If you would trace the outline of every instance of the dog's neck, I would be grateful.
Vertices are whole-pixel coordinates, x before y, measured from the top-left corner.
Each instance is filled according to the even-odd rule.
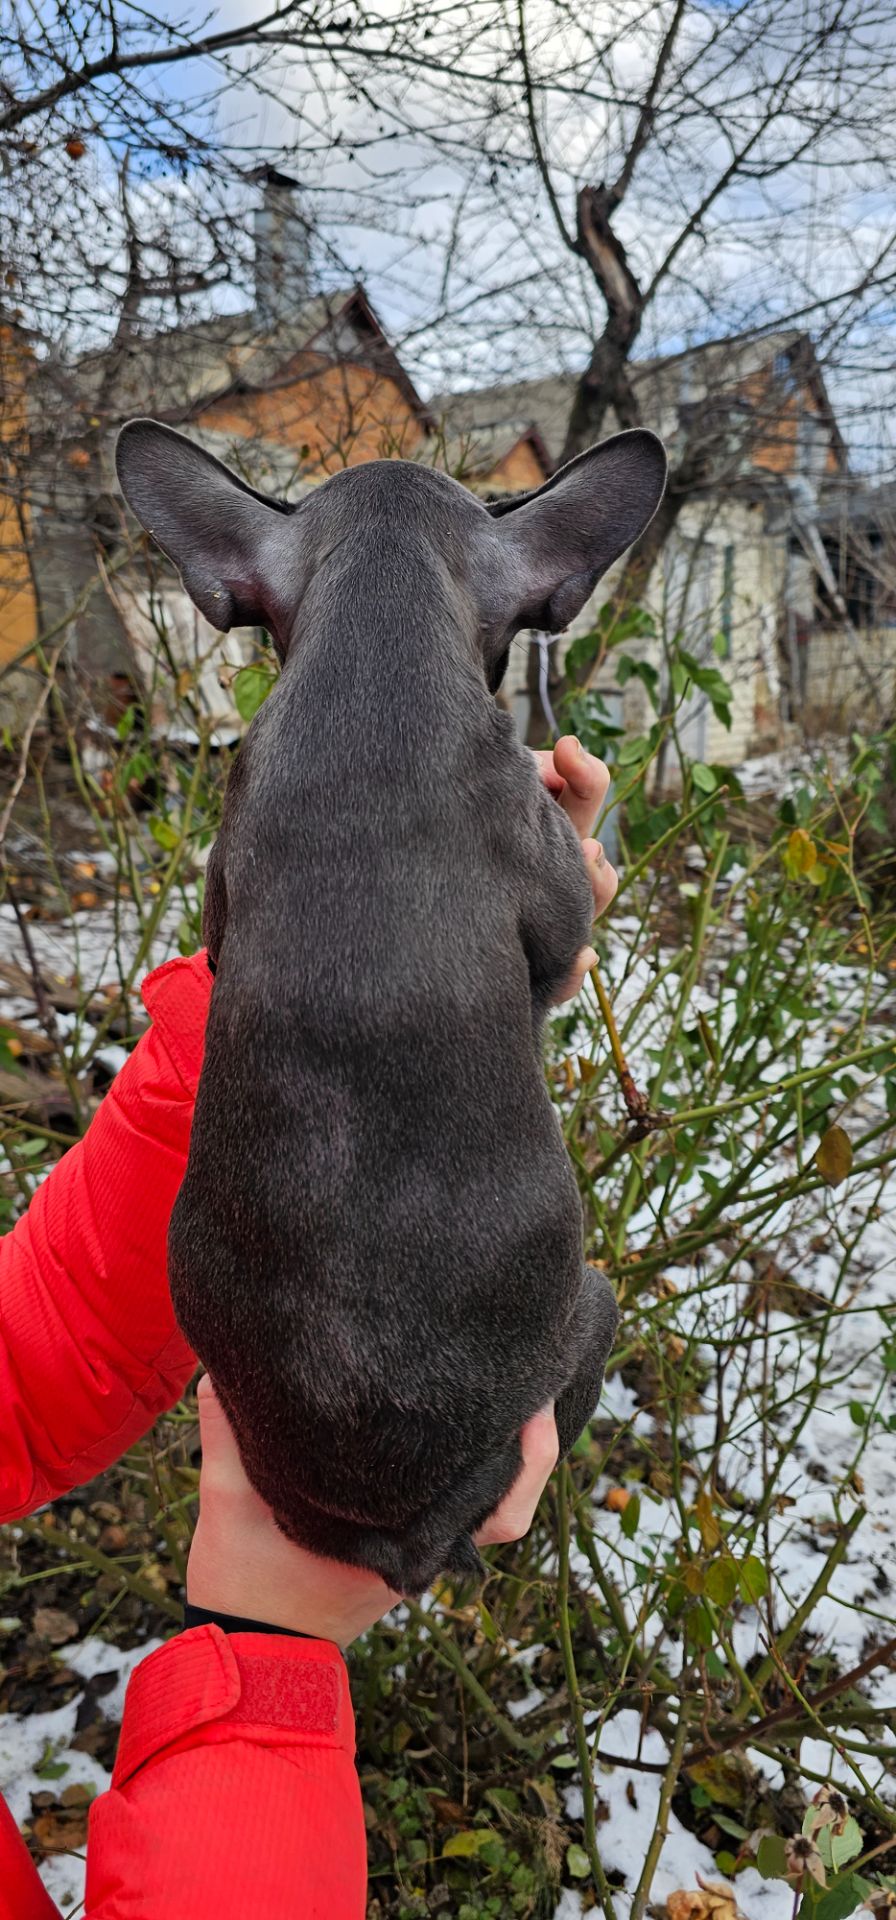
[[[402,716],[432,719],[461,689],[487,697],[474,605],[435,550],[419,551],[406,539],[384,529],[380,537],[360,536],[355,550],[345,541],[324,561],[310,584],[295,617],[282,677],[307,699],[313,690],[316,703],[351,699],[361,726],[376,725],[378,718]]]

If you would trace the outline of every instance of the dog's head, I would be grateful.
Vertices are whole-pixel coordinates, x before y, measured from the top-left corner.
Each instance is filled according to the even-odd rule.
[[[260,624],[270,632],[283,661],[319,602],[318,588],[334,581],[378,600],[393,594],[411,609],[424,607],[434,586],[470,633],[492,691],[499,684],[513,634],[523,628],[554,632],[566,627],[586,602],[599,578],[648,525],[663,495],[667,461],[659,438],[645,430],[624,431],[577,457],[533,493],[485,505],[454,479],[409,461],[375,461],[339,472],[292,506],[255,491],[191,440],[151,420],[134,420],[122,429],[115,454],[122,490],[139,521],[176,565],[193,602],[217,630]]]

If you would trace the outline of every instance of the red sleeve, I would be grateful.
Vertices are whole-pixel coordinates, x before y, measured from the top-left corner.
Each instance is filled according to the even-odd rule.
[[[133,1912],[152,1920],[245,1920],[251,1915],[280,1920],[363,1920],[365,1908],[365,1833],[354,1756],[354,1730],[346,1669],[339,1650],[329,1642],[253,1634],[227,1635],[212,1624],[190,1630],[148,1657],[132,1675],[111,1789],[91,1808],[85,1920],[119,1920]]]
[[[332,1643],[258,1634],[226,1635],[213,1624],[177,1636],[141,1663],[130,1680],[112,1786],[90,1809],[85,1920],[250,1920],[364,1920],[366,1851],[347,1675],[342,1657]],[[19,1920],[59,1920],[10,1822],[7,1850],[0,1819],[0,1886],[16,1890],[15,1903],[7,1910],[0,1890],[0,1914]]]
[[[160,967],[144,984],[144,998],[154,1022],[107,1093],[85,1136],[54,1168],[13,1230],[0,1243],[0,1520],[11,1520],[91,1477],[119,1457],[181,1393],[196,1363],[174,1321],[167,1282],[166,1243],[170,1212],[184,1173],[212,982],[204,953]]]

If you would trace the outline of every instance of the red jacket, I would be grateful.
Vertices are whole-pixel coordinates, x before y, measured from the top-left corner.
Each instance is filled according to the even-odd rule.
[[[144,1660],[131,1677],[111,1788],[90,1809],[86,1920],[336,1920],[360,1920],[365,1907],[365,1851],[347,1676],[343,1658],[333,1643],[259,1634],[226,1634],[212,1624],[181,1634]],[[0,1520],[13,1520],[113,1463],[181,1393],[196,1363],[173,1320],[166,1275],[166,1235],[171,1208],[184,1172],[211,985],[205,954],[168,963],[149,976],[142,990],[153,1024],[110,1089],[84,1139],[70,1150],[38,1190],[25,1215],[0,1243]],[[10,1816],[0,1800],[0,1920],[59,1920]]]

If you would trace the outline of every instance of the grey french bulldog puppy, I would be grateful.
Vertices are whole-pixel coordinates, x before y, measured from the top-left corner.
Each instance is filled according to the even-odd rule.
[[[646,430],[622,433],[579,457],[532,494],[486,506],[451,478],[406,461],[377,461],[337,473],[293,507],[255,492],[188,439],[147,419],[124,427],[116,451],[122,489],[136,516],[175,564],[194,603],[217,630],[255,623],[270,631],[283,671],[239,748],[207,874],[203,929],[215,975],[187,1169],[170,1224],[169,1266],[176,1317],[215,1384],[251,1480],[287,1535],[318,1553],[375,1570],[396,1590],[417,1594],[442,1570],[479,1571],[472,1536],[512,1484],[521,1465],[520,1428],[551,1399],[565,1452],[594,1410],[618,1316],[608,1281],[584,1263],[581,1201],[543,1075],[544,1014],[590,934],[593,901],[577,836],[495,698],[518,629],[564,629],[604,571],[648,524],[662,496],[667,465],[661,442]]]

